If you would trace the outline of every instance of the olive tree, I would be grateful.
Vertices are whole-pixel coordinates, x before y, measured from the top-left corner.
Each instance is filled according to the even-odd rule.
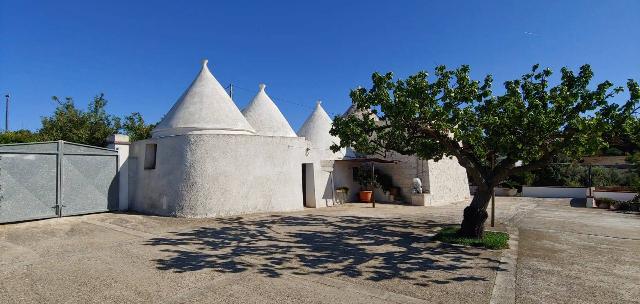
[[[433,79],[425,72],[420,72],[403,80],[395,80],[392,73],[372,75],[371,89],[359,88],[350,91],[352,102],[359,112],[371,111],[375,115],[353,115],[335,117],[331,134],[340,138],[340,144],[331,146],[334,151],[344,147],[350,147],[361,153],[372,155],[392,151],[407,155],[416,155],[425,159],[439,160],[445,157],[454,157],[467,171],[470,179],[479,187],[469,206],[464,211],[460,234],[471,237],[481,237],[484,231],[484,223],[488,216],[486,210],[494,187],[509,177],[542,167],[550,162],[555,155],[561,154],[576,159],[595,152],[607,145],[607,138],[602,134],[613,134],[636,110],[640,92],[637,82],[630,80],[626,83],[631,96],[618,104],[611,100],[625,90],[607,81],[594,85],[590,83],[594,75],[589,65],[582,66],[577,73],[567,68],[561,69],[561,77],[553,87],[549,80],[553,73],[548,69],[541,70],[537,64],[532,70],[518,79],[505,82],[503,94],[495,94],[492,90],[492,78],[489,74],[483,81],[472,80],[469,66],[464,65],[454,70],[442,66],[436,67]]]

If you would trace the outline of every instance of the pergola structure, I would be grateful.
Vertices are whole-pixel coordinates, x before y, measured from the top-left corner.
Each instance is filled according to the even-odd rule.
[[[370,163],[371,165],[371,174],[373,179],[375,179],[375,163],[383,163],[387,164],[391,163],[396,164],[400,161],[394,160],[388,160],[379,158],[375,158],[364,157],[360,158],[346,158],[338,160],[335,161],[338,162],[345,162],[366,163]],[[372,195],[372,207],[375,208],[375,196]]]

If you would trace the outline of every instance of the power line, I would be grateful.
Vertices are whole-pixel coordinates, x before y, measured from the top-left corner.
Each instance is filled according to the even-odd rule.
[[[283,99],[278,97],[279,96],[274,96],[270,94],[270,98],[271,97],[279,102],[282,102],[298,106],[304,108],[308,110],[314,110],[316,106],[311,106],[291,101],[287,99]],[[232,83],[228,85],[225,89],[229,90],[229,94],[232,98],[233,100],[233,89],[237,89],[251,93],[253,94],[257,91],[242,87]],[[341,114],[342,113],[329,112],[328,113],[331,117],[334,116],[340,116]]]
[[[272,98],[278,100],[279,102],[283,102],[295,105],[301,107],[309,109],[313,109],[313,107],[288,100],[287,99],[279,98],[278,96],[274,96],[270,95]],[[242,90],[247,92],[254,93],[255,93],[255,90],[248,89],[234,84],[230,84],[229,86],[231,86],[234,88]]]

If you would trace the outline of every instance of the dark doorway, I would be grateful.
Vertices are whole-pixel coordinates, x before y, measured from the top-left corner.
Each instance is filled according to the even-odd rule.
[[[314,193],[313,186],[314,182],[313,175],[313,163],[303,163],[302,166],[302,172],[301,170],[302,178],[302,198],[303,206],[308,207],[313,207],[314,205],[313,201]]]
[[[306,164],[302,164],[302,184],[303,206],[305,206],[306,200]]]
[[[304,204],[307,200],[307,172],[305,164],[302,164],[302,206],[304,206]]]

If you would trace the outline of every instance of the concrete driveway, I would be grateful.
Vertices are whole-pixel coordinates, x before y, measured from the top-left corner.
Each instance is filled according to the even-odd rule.
[[[358,204],[321,210],[212,219],[178,219],[129,214],[99,214],[5,225],[0,225],[0,303],[105,303],[472,303],[490,303],[496,275],[513,276],[516,283],[515,298],[520,303],[615,302],[630,302],[638,299],[639,263],[638,216],[605,211],[570,207],[568,200],[516,199],[498,199],[498,221],[519,227],[520,235],[517,270],[509,272],[500,264],[501,252],[441,244],[430,239],[439,226],[459,223],[465,203],[430,208],[390,205],[379,205],[374,209]]]
[[[536,203],[536,208],[529,212],[517,222],[520,240],[518,253],[516,303],[640,303],[640,215],[636,213],[624,213],[599,209],[591,209],[583,208],[584,202],[571,202],[567,200],[556,200],[528,199]]]

